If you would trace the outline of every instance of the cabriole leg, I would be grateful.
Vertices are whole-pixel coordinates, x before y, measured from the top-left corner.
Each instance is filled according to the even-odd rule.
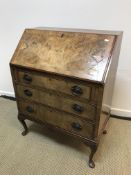
[[[95,164],[93,160],[93,157],[97,149],[97,145],[92,145],[91,147],[90,145],[91,152],[89,158],[89,166],[90,168],[94,168],[95,166]]]
[[[19,118],[18,119],[23,126],[24,127],[24,131],[22,133],[23,137],[24,136],[28,133],[28,129],[26,124],[24,120]]]

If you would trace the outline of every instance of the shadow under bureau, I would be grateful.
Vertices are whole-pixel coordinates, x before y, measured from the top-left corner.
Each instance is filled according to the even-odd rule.
[[[33,29],[26,29],[24,32],[16,50],[10,63],[13,82],[18,108],[18,118],[24,128],[22,135],[27,135],[28,129],[24,119],[31,120],[57,130],[66,134],[69,134],[80,140],[92,149],[89,158],[89,165],[92,169],[95,165],[93,161],[93,156],[97,149],[102,133],[106,133],[105,127],[110,115],[110,106],[111,106],[113,90],[119,55],[122,36],[122,32],[110,31],[83,30],[73,29],[38,28],[37,28]]]

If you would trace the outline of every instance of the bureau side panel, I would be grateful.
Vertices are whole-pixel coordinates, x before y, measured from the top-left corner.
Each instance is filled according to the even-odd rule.
[[[99,127],[98,131],[98,135],[101,135],[108,120],[110,115],[111,107],[112,103],[112,99],[114,87],[116,75],[118,63],[120,50],[122,37],[122,32],[120,35],[116,36],[116,42],[114,46],[114,48],[112,52],[112,55],[110,64],[106,75],[105,80],[103,95],[102,106],[100,116]]]

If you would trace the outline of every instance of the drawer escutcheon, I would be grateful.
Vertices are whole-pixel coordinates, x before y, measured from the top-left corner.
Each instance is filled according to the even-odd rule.
[[[23,81],[24,79],[25,83],[31,83],[32,81],[32,77],[30,75],[26,74],[23,75]]]
[[[81,87],[77,86],[73,86],[71,89],[73,95],[79,96],[83,94],[83,91]]]
[[[82,130],[82,126],[78,123],[77,122],[73,122],[71,125],[73,129],[76,129],[78,131]]]
[[[24,92],[25,95],[29,97],[31,97],[33,95],[31,91],[27,89],[25,89]]]
[[[27,106],[26,109],[27,112],[32,113],[34,112],[34,110],[31,106]]]
[[[82,113],[84,110],[85,109],[81,106],[77,104],[74,104],[72,107],[74,111],[76,111],[78,113]]]

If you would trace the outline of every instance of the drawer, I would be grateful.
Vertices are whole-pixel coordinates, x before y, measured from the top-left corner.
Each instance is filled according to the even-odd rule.
[[[63,112],[58,111],[51,108],[40,105],[35,105],[31,103],[28,103],[21,101],[20,100],[19,105],[20,112],[24,114],[25,115],[30,116],[36,120],[38,120],[45,123],[53,125],[53,126],[61,128],[71,132],[78,135],[88,138],[92,138],[93,128],[93,126],[89,123],[80,119],[76,118],[78,117],[73,117],[69,114],[67,114]],[[28,108],[33,109],[31,110],[27,110]]]
[[[61,110],[77,115],[78,115],[85,118],[92,120],[94,120],[96,109],[95,107],[87,103],[85,103],[78,101],[59,95],[46,91],[40,91],[30,88],[29,88],[22,86],[18,85],[17,88],[17,90],[19,97],[25,98],[29,100],[31,99],[32,100],[45,105]]]
[[[91,92],[91,86],[89,86],[88,82],[86,85],[84,84],[79,83],[79,81],[67,80],[61,79],[57,77],[58,78],[54,78],[51,76],[47,76],[47,75],[43,73],[44,74],[38,74],[33,72],[25,71],[27,72],[22,71],[18,71],[18,81],[23,84],[26,85],[26,84],[30,84],[30,85],[44,88],[54,90],[58,92],[66,93],[67,94],[77,97],[79,97],[90,100]]]

